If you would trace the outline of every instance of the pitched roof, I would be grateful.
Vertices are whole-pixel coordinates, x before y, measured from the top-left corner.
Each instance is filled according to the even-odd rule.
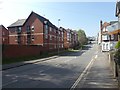
[[[110,25],[111,25],[118,22],[119,21],[110,21]]]
[[[8,29],[9,27],[22,26],[28,21],[32,14],[33,15],[34,14],[43,24],[45,20],[46,22],[47,20],[47,23],[48,25],[57,29],[58,28],[49,21],[49,20],[44,17],[43,17],[40,15],[32,11],[30,15],[29,15],[27,19],[19,19],[15,22],[9,26],[8,25]]]
[[[47,20],[47,24],[52,27],[57,28],[56,26],[52,24],[49,20],[42,16],[32,11],[31,13],[26,20],[24,24],[27,22],[27,21],[31,16],[33,13],[43,24],[45,20],[46,22]]]
[[[49,19],[47,19],[44,17],[32,11],[32,13],[34,13],[40,21],[44,23],[44,21],[47,21],[48,25],[52,27],[57,28],[57,27],[50,22]]]
[[[0,25],[0,28],[4,26],[2,25]]]
[[[10,27],[20,26],[23,26],[24,22],[25,24],[26,19],[18,19],[18,20],[9,26],[8,25],[8,29]]]
[[[105,28],[111,24],[107,22],[103,22],[105,23],[102,25],[102,28]]]
[[[120,14],[120,1],[116,3],[116,13],[115,14],[117,18],[118,14]]]
[[[4,29],[3,28],[7,30],[3,25],[0,25],[0,30]]]

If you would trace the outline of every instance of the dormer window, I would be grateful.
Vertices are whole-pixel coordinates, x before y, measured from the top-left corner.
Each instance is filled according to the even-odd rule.
[[[17,33],[21,33],[22,28],[21,27],[17,27]]]

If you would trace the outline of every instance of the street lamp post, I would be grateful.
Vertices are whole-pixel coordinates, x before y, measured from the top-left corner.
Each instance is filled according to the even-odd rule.
[[[60,19],[58,19],[58,56],[59,54],[59,39],[60,41],[59,32],[59,25]]]

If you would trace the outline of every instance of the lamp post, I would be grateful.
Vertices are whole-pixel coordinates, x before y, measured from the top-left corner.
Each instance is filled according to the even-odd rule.
[[[58,56],[59,54],[59,39],[60,41],[59,32],[59,25],[60,19],[58,19]]]

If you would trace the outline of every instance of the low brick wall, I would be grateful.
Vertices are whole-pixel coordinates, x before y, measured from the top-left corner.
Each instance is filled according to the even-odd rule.
[[[47,53],[52,54],[59,52],[58,51],[57,47],[56,49],[49,49],[45,47],[38,45],[3,45],[2,48],[2,57],[4,61],[4,59],[15,58],[26,57],[35,56],[39,56],[45,54],[49,54]],[[66,49],[63,48],[61,49],[59,49],[59,51],[63,51]]]
[[[20,57],[29,56],[40,55],[41,54],[45,51],[47,51],[47,48],[45,48],[41,46],[33,45],[35,46],[31,45],[27,46],[29,45],[6,45],[2,47],[2,54],[3,58],[13,58]]]

